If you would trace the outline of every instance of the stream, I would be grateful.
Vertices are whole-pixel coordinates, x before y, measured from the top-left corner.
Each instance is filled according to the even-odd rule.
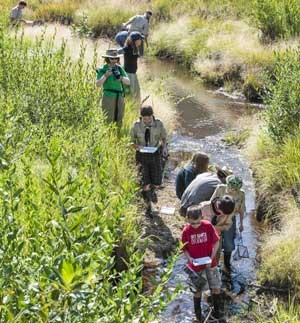
[[[221,139],[226,131],[239,125],[243,120],[244,115],[251,113],[244,102],[240,102],[218,94],[203,88],[200,84],[179,68],[172,65],[157,61],[149,61],[146,65],[153,75],[158,78],[164,78],[167,85],[165,89],[171,98],[173,111],[177,117],[176,130],[172,132],[169,145],[170,153],[170,163],[175,160],[187,160],[195,152],[204,151],[210,155],[211,163],[229,167],[238,175],[243,178],[243,188],[246,194],[246,214],[244,222],[243,242],[248,248],[250,258],[232,262],[233,268],[231,279],[223,281],[223,286],[229,293],[229,302],[227,302],[227,314],[232,315],[237,314],[248,307],[250,300],[247,284],[255,280],[256,272],[256,253],[258,244],[257,237],[260,228],[253,215],[255,207],[255,189],[251,171],[247,162],[238,149],[226,145]],[[176,262],[168,286],[171,292],[181,282],[183,290],[172,303],[168,305],[161,318],[161,322],[175,322],[186,323],[194,321],[194,315],[192,295],[186,283],[187,277],[183,270],[186,261],[182,255]],[[178,168],[171,167],[168,184],[175,188],[175,179]],[[164,220],[164,215],[160,214],[162,221]],[[207,307],[207,302],[202,305]]]

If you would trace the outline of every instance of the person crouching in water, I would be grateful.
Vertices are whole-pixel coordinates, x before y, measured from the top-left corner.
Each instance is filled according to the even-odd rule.
[[[200,219],[202,216],[201,207],[197,206],[190,206],[186,213],[188,222],[185,226],[182,233],[183,252],[187,260],[187,266],[186,271],[192,284],[191,289],[194,295],[194,307],[196,318],[198,321],[202,322],[201,303],[202,292],[207,280],[211,291],[214,309],[213,315],[217,318],[222,317],[222,309],[220,308],[221,300],[221,296],[220,292],[221,288],[221,277],[217,265],[216,256],[219,246],[220,237],[212,224],[208,221]],[[202,258],[205,257],[211,257],[211,263],[204,265],[195,265],[194,260],[197,258]]]
[[[140,47],[143,41],[144,37],[140,32],[131,32],[125,42],[124,47],[118,50],[118,53],[124,54],[124,68],[130,80],[130,92],[132,96],[137,102],[141,101],[140,87],[137,75],[138,64],[139,52],[138,48]]]
[[[185,190],[189,185],[196,177],[197,175],[208,171],[209,159],[208,155],[204,153],[200,152],[194,154],[191,160],[188,164],[181,168],[176,177],[176,195],[180,200]]]
[[[139,166],[142,177],[143,190],[142,191],[143,196],[147,204],[146,216],[153,217],[152,205],[151,202],[156,203],[157,201],[157,197],[154,189],[162,184],[161,154],[166,157],[168,154],[166,142],[167,134],[164,125],[160,120],[155,118],[153,114],[153,110],[151,106],[145,106],[140,109],[141,116],[139,120],[135,122],[131,130],[131,137],[132,145],[136,151],[136,161]],[[153,152],[143,152],[143,147],[155,147]]]
[[[125,107],[124,98],[124,89],[123,85],[129,85],[130,81],[126,73],[123,68],[119,65],[120,59],[120,55],[118,54],[116,49],[110,49],[106,51],[106,55],[103,55],[106,64],[97,70],[97,79],[96,83],[97,87],[103,87],[102,105],[102,109],[108,123],[109,122],[116,122],[120,128],[121,127],[124,114]]]
[[[226,178],[226,184],[220,184],[216,189],[212,197],[212,201],[217,198],[221,198],[226,195],[231,196],[235,202],[235,207],[232,216],[232,224],[229,229],[222,232],[222,248],[224,251],[224,268],[226,273],[230,273],[231,269],[231,256],[232,252],[235,248],[235,244],[234,242],[236,231],[236,215],[239,214],[239,232],[242,232],[244,230],[243,225],[243,220],[246,208],[245,205],[245,194],[242,189],[243,182],[241,178],[235,175],[231,175]]]

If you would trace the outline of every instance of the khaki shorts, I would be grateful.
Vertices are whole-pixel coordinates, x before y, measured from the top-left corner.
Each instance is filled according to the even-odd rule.
[[[207,268],[199,272],[192,271],[192,270],[187,267],[185,268],[185,272],[189,275],[191,291],[195,293],[196,292],[200,292],[205,289],[205,281],[207,281],[210,289],[220,289],[221,287],[221,276],[218,268],[217,266],[213,268]]]

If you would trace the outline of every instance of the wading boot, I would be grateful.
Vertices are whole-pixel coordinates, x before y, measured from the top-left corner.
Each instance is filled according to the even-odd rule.
[[[196,319],[197,321],[202,322],[202,318],[201,303],[201,298],[195,297],[193,298],[194,302],[194,308]]]
[[[221,294],[213,294],[212,296],[213,302],[213,306],[214,308],[212,316],[218,320],[219,322],[220,323],[226,323],[225,315],[224,310],[224,302]]]
[[[153,213],[151,201],[152,197],[151,195],[151,191],[150,190],[148,191],[144,191],[146,199],[145,197],[146,204],[147,202],[147,207],[145,215],[152,219],[153,217]]]
[[[231,262],[230,264],[231,256],[231,252],[224,252],[224,265],[225,273],[230,274],[231,270]]]

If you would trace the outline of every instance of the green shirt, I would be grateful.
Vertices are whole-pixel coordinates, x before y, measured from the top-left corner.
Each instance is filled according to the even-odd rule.
[[[156,147],[158,147],[161,140],[166,139],[167,135],[166,130],[162,122],[158,119],[154,119],[154,120],[150,128],[150,139],[149,146]],[[144,124],[141,120],[139,120],[134,123],[130,133],[132,142],[139,145],[144,146],[146,146],[145,137],[145,132],[147,127]]]
[[[121,92],[121,96],[124,96],[124,93],[122,83],[120,79],[116,79],[114,75],[112,73],[105,81],[103,84],[103,92],[105,96],[116,97],[117,97],[117,93],[111,92],[113,91],[107,91],[110,90],[117,91]],[[97,80],[101,79],[101,78],[107,71],[110,68],[108,64],[105,64],[102,68],[98,69],[97,76]],[[127,77],[127,75],[124,69],[119,65],[117,65],[121,74],[123,77]]]

